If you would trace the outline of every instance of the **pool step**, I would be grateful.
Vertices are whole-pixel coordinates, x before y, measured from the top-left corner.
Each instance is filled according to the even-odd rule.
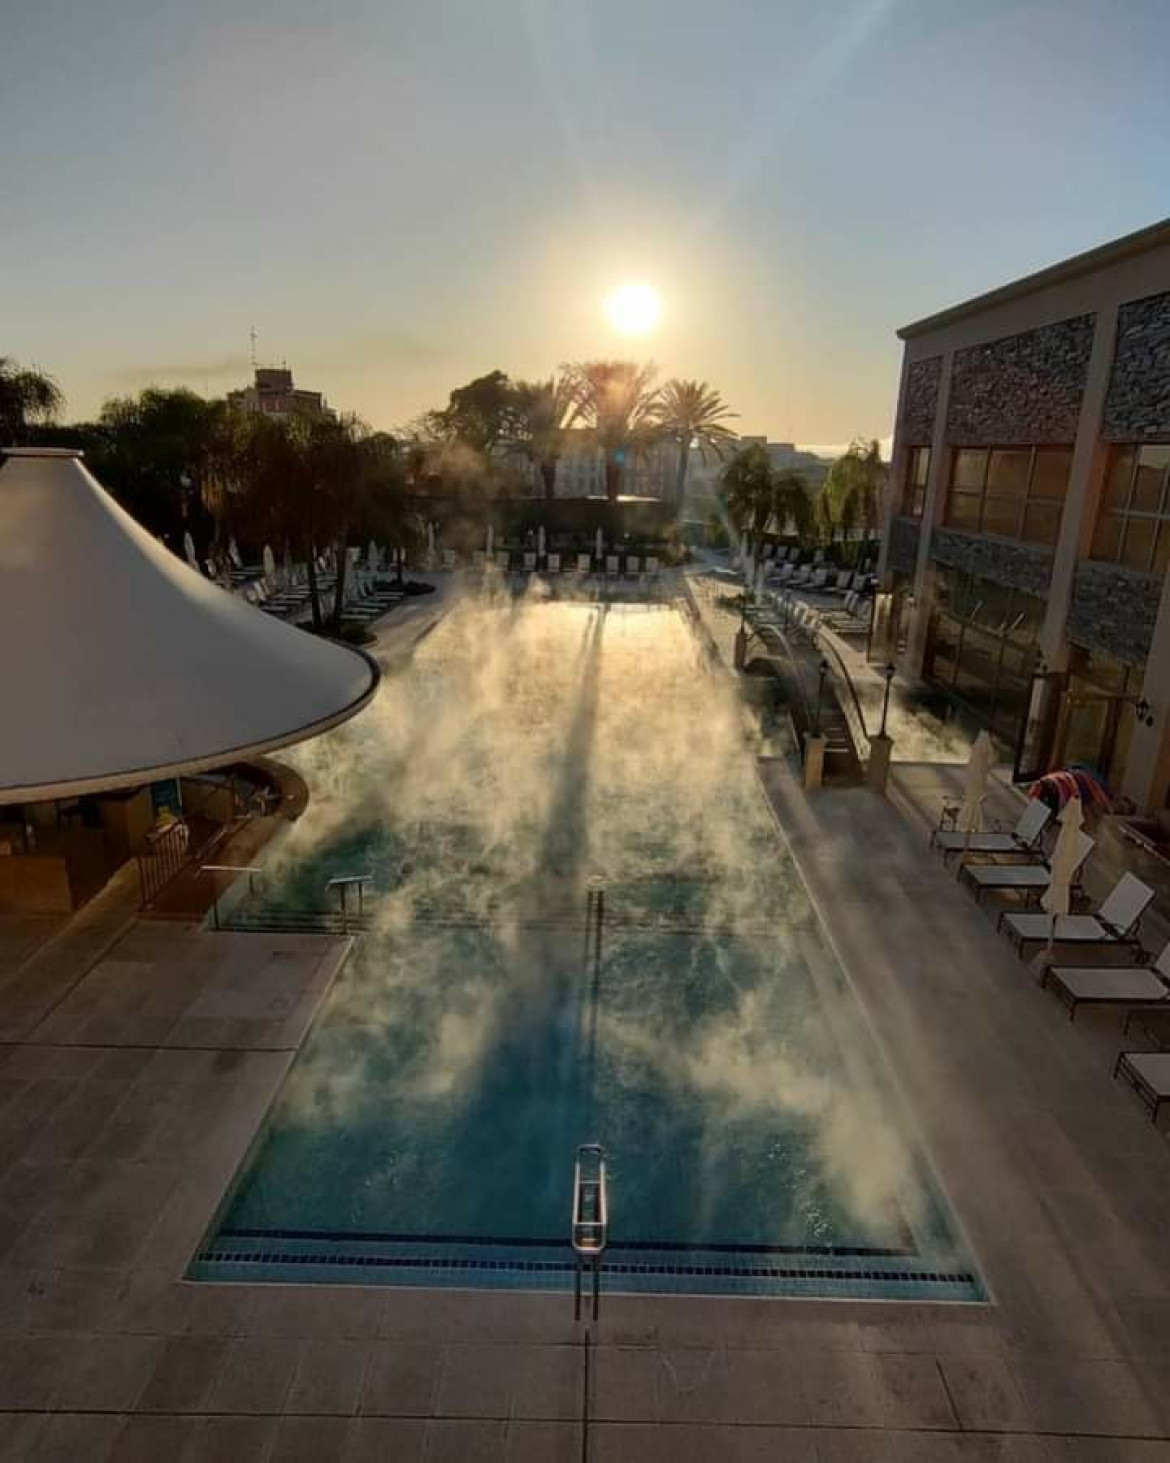
[[[234,933],[320,933],[336,935],[361,933],[371,927],[372,919],[368,913],[359,914],[351,912],[346,916],[339,910],[315,911],[307,910],[273,909],[252,910],[240,909],[224,922],[223,928]]]

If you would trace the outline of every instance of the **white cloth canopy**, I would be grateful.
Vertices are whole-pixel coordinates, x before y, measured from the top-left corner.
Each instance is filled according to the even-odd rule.
[[[211,768],[301,741],[346,720],[367,703],[377,688],[379,669],[366,655],[307,634],[260,611],[192,571],[117,505],[71,450],[13,449],[0,465],[0,620],[9,630],[0,641],[0,682],[6,689],[0,724],[0,804],[51,799],[128,786]]]

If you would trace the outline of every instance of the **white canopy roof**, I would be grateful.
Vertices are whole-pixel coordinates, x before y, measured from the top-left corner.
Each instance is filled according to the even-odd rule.
[[[0,804],[48,799],[126,786],[206,769],[301,741],[346,720],[368,702],[377,687],[379,671],[370,657],[288,626],[203,578],[153,538],[108,496],[72,450],[11,449],[0,467]]]

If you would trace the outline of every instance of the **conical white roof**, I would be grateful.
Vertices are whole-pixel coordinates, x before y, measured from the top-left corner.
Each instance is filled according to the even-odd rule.
[[[129,785],[206,769],[301,741],[346,720],[365,705],[376,689],[379,671],[370,657],[287,626],[202,577],[153,538],[104,491],[73,451],[9,450],[0,471],[0,804],[55,798]]]

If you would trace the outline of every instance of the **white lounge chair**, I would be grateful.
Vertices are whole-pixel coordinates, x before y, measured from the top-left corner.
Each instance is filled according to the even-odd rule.
[[[997,928],[1006,931],[1019,949],[1027,942],[1040,943],[1051,941],[1058,944],[1125,946],[1137,944],[1137,929],[1143,915],[1154,897],[1153,890],[1128,872],[1120,880],[1095,914],[1058,916],[1054,919],[1046,913],[1001,913]]]
[[[450,571],[456,569],[456,557],[453,550],[446,548],[442,550],[442,566],[444,570]]]
[[[656,576],[659,572],[659,562],[657,557],[650,556],[646,558],[645,567],[647,575]]]
[[[581,574],[590,574],[592,564],[591,557],[588,553],[579,553],[577,556],[576,573]]]
[[[1050,966],[1044,972],[1041,984],[1051,988],[1068,1008],[1070,1021],[1074,1019],[1079,1005],[1142,1007],[1170,1007],[1170,944],[1166,945],[1153,966],[1139,965],[1115,967],[1082,967]]]
[[[525,552],[523,555],[523,571],[530,574],[534,572],[536,568],[537,556],[534,552]]]
[[[640,557],[636,556],[627,556],[626,565],[626,571],[627,575],[636,577],[641,573],[640,563]]]
[[[1044,862],[1005,864],[984,863],[980,864],[964,863],[959,877],[971,885],[978,903],[984,894],[991,890],[1019,893],[1030,899],[1039,898],[1048,887],[1050,880],[1050,870]],[[1078,835],[1076,856],[1073,867],[1073,881],[1078,883],[1081,869],[1095,846],[1093,838],[1081,831]]]
[[[510,560],[508,550],[501,550],[496,552],[494,557],[496,568],[501,571],[507,572]]]
[[[561,557],[559,553],[549,553],[547,557],[547,572],[551,575],[561,573]]]
[[[931,835],[930,843],[941,850],[945,857],[953,854],[1002,855],[1033,853],[1038,847],[1041,836],[1051,817],[1051,810],[1040,799],[1030,799],[1014,829],[1010,831],[985,831],[967,833],[961,830],[936,828]]]
[[[607,577],[616,577],[619,573],[619,557],[615,555],[607,555],[605,559],[605,570]]]

